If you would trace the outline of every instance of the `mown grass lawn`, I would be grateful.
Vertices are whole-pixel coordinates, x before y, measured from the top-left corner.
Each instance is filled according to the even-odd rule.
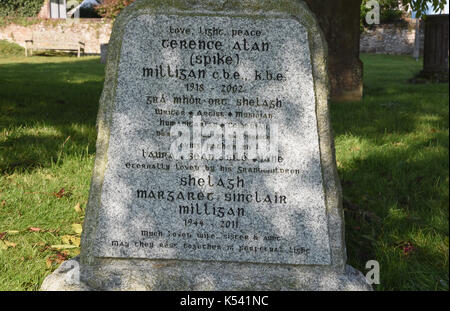
[[[336,137],[338,167],[343,185],[345,202],[347,243],[349,263],[363,271],[368,260],[377,259],[381,266],[381,284],[375,287],[379,290],[448,290],[449,274],[448,253],[449,239],[448,214],[449,188],[448,161],[448,109],[449,93],[448,84],[411,85],[405,81],[420,70],[420,65],[408,57],[362,55],[365,66],[365,100],[360,103],[341,103],[331,105],[332,121]],[[44,278],[56,268],[60,262],[79,253],[77,224],[81,224],[88,195],[91,174],[95,153],[95,122],[99,98],[102,90],[104,69],[97,57],[35,57],[7,56],[0,59],[0,290],[38,290]]]
[[[86,57],[79,61],[76,57],[35,57],[31,58],[18,57],[14,58],[0,58],[0,234],[7,232],[2,239],[13,244],[5,249],[5,245],[0,244],[0,290],[38,290],[45,276],[55,269],[60,262],[77,254],[80,249],[57,249],[50,246],[70,244],[77,247],[79,235],[74,231],[73,224],[81,224],[88,195],[91,174],[95,152],[96,131],[95,126],[98,102],[102,88],[104,69],[97,57]],[[78,203],[82,211],[78,210]]]

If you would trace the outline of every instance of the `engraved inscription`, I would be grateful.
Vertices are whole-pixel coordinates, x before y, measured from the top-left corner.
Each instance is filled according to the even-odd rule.
[[[313,78],[307,31],[298,21],[287,19],[259,19],[232,17],[141,15],[129,22],[122,42],[115,104],[108,153],[108,164],[102,190],[99,228],[96,234],[96,257],[165,259],[323,265],[330,264],[329,238],[320,159]]]

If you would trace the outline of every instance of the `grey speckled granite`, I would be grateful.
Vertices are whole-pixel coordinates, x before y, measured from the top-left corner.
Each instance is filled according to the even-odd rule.
[[[258,19],[231,17],[141,15],[128,24],[123,41],[118,77],[117,97],[110,132],[107,169],[103,184],[94,251],[94,257],[119,258],[175,259],[270,263],[330,265],[330,253],[315,107],[314,87],[306,29],[292,19]],[[157,131],[169,131],[170,126],[161,126],[160,121],[185,123],[200,112],[204,122],[219,124],[238,124],[256,122],[262,124],[278,123],[279,139],[279,154],[284,160],[266,169],[253,161],[222,161],[151,159],[143,158],[142,147],[147,154],[169,152],[172,138],[157,135]],[[168,42],[170,27],[197,30],[197,24],[224,29],[222,37],[207,37],[209,43],[224,45],[218,52],[164,48],[158,42]],[[156,78],[142,77],[143,67],[169,75],[168,65],[175,72],[204,70],[205,79],[191,79],[203,86],[203,92],[186,92],[184,78]],[[234,60],[232,65],[190,65],[191,60],[205,57],[208,62],[219,53]],[[232,29],[258,29],[262,34],[255,39],[232,38]],[[281,106],[272,108],[240,105],[244,98],[266,100]],[[207,36],[197,33],[188,35],[171,35],[176,41],[188,38],[189,44],[199,42]],[[215,79],[213,75],[222,76],[224,72],[238,72],[241,78],[236,82],[227,82],[223,79]],[[242,86],[243,92],[224,94],[221,87],[224,83]],[[267,51],[237,51],[236,41],[242,49],[256,42],[259,50],[267,43]],[[131,164],[160,164],[165,169],[132,169]],[[146,97],[149,93],[165,99],[164,103],[146,104]],[[195,96],[199,104],[177,103],[174,98]],[[201,177],[210,185],[185,186],[182,180],[192,180],[192,184]],[[202,220],[203,226],[193,225],[186,227],[184,219]],[[245,202],[230,201],[230,196],[245,193]],[[226,99],[226,104],[209,105],[210,98]],[[142,237],[141,231],[163,233],[156,237]],[[267,69],[272,76],[282,75],[282,81],[267,80]],[[192,233],[192,238],[185,235],[167,237],[168,230],[174,233]],[[230,239],[230,235],[247,235],[248,240]],[[136,197],[138,188],[147,192],[147,198]],[[169,116],[155,113],[156,109],[177,113]],[[250,115],[264,115],[268,118],[244,118],[243,113]],[[150,191],[163,194],[164,198],[151,198]],[[207,244],[221,249],[214,250],[197,248]],[[181,165],[199,167],[193,170],[179,170]],[[211,194],[211,199],[197,199],[198,192],[202,195]],[[187,212],[193,204],[202,214]],[[196,232],[207,233],[215,238],[198,237]],[[158,247],[167,241],[177,247]],[[277,236],[279,241],[268,241],[263,238]],[[222,221],[230,223],[231,228],[222,228]],[[152,247],[143,247],[141,242],[154,243]],[[277,248],[277,251],[261,251],[261,248]],[[247,173],[241,171],[256,168],[257,172]],[[195,193],[195,200],[188,199],[190,193]],[[216,216],[205,216],[205,209]],[[185,199],[171,200],[172,195]],[[223,180],[226,187],[216,185]],[[115,240],[120,246],[111,246]],[[258,203],[259,199],[271,201]],[[220,169],[226,166],[230,171]],[[180,215],[180,205],[184,206]]]
[[[328,80],[326,70],[326,45],[315,18],[303,2],[290,0],[274,1],[216,1],[198,0],[162,1],[138,0],[123,11],[116,20],[108,49],[105,85],[101,99],[97,123],[98,130],[97,153],[83,230],[81,256],[63,265],[43,282],[42,290],[371,290],[363,275],[346,264],[341,188],[336,168],[334,146],[328,114]],[[183,122],[189,120],[189,112],[196,114],[198,110],[215,113],[202,118],[204,122],[246,124],[251,122],[276,123],[280,128],[279,154],[284,160],[271,167],[278,173],[237,173],[239,168],[255,168],[255,163],[226,162],[231,172],[220,171],[221,161],[176,161],[164,158],[143,159],[142,152],[168,152],[168,137],[157,134],[169,130],[160,120]],[[137,190],[163,192],[167,198],[167,191],[213,193],[214,199],[206,203],[233,209],[233,217],[218,217],[182,214],[179,205],[194,203],[137,197]],[[218,182],[239,176],[243,178],[243,187],[230,190],[223,187],[182,185],[182,179],[192,177]],[[272,203],[224,203],[227,196],[236,192],[271,197]],[[260,36],[246,37],[251,46],[257,41],[259,51],[236,51],[236,41],[244,48],[243,36],[232,36],[232,29],[261,30]],[[194,68],[196,75],[205,75],[201,79],[157,78],[157,70],[168,75],[167,64],[173,69]],[[199,40],[220,41],[221,45],[202,51],[177,48],[180,40]],[[238,107],[238,101],[244,97],[279,101],[281,106],[269,109],[252,106]],[[198,56],[213,56],[217,53],[229,55],[231,64],[193,64]],[[220,94],[222,84],[243,84],[245,93]],[[201,98],[199,103],[193,105],[176,103],[174,97],[188,94]],[[80,267],[81,285],[66,282],[71,266]],[[199,35],[199,27],[220,27],[224,31],[213,36]],[[239,72],[239,78],[233,82],[214,76],[214,71],[222,75],[224,69],[228,72]],[[184,89],[187,82],[204,84],[201,94]],[[207,98],[227,98],[226,105],[208,107]],[[272,116],[266,118],[242,118],[236,111],[257,115],[263,112]],[[185,226],[187,217],[202,220],[205,226]],[[160,168],[130,169],[132,164],[159,164]],[[201,169],[185,171],[177,170],[177,164],[196,165]],[[145,103],[148,95],[167,98],[165,102]],[[221,228],[222,221],[239,221],[239,227]],[[267,80],[266,69],[276,76],[280,73],[280,81]],[[191,30],[189,34],[169,33],[177,27]],[[229,240],[229,235],[248,235],[249,239]],[[169,116],[158,114],[157,109],[177,112]],[[281,205],[274,202],[274,194],[286,199]],[[217,167],[215,173],[203,169],[204,164]],[[220,246],[213,250],[201,249],[206,244]],[[170,40],[160,44],[165,38],[178,41],[172,49]],[[185,235],[168,236],[167,230]],[[206,239],[196,233],[215,235]],[[280,174],[280,170],[289,170],[290,174]],[[276,237],[268,241],[263,237]],[[255,69],[261,73],[261,81]]]

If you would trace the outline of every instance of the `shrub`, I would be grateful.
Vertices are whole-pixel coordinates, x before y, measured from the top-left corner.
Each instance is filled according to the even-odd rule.
[[[98,14],[97,10],[93,7],[81,7],[80,10],[80,18],[99,18],[102,17]]]
[[[403,15],[403,11],[399,9],[399,4],[398,0],[381,0],[380,3],[381,9],[381,13],[380,18],[382,23],[389,23],[396,22],[402,20]]]
[[[115,18],[120,12],[123,9],[127,6],[134,2],[136,0],[104,0],[102,4],[96,7],[97,11],[102,17],[111,18]]]
[[[7,16],[30,17],[36,16],[39,12],[44,3],[44,0],[0,0],[0,16],[4,17]]]
[[[10,42],[4,40],[0,40],[0,57],[19,56],[23,56],[24,54],[24,48],[14,43],[10,43]]]

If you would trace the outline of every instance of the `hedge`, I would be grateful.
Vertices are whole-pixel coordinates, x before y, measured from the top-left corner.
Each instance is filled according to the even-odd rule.
[[[0,16],[9,16],[28,17],[32,17],[36,16],[39,12],[44,3],[44,0],[0,0]]]

